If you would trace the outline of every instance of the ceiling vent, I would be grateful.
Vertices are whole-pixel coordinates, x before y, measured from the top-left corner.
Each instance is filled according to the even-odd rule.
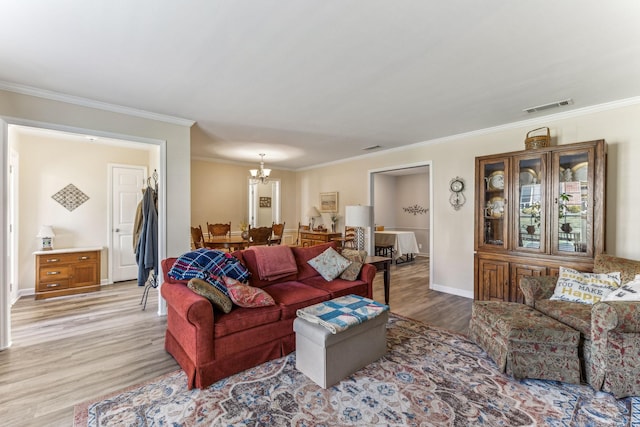
[[[362,148],[363,151],[368,151],[378,149],[383,147],[379,145],[373,145],[371,146],[370,146]]]
[[[573,104],[573,101],[570,97],[569,99],[558,101],[546,104],[533,107],[530,107],[523,109],[524,112],[531,113],[537,112],[549,109]]]

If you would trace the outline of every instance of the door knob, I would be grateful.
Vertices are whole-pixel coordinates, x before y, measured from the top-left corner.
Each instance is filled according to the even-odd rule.
[[[120,231],[119,228],[117,228],[113,231],[118,232]]]

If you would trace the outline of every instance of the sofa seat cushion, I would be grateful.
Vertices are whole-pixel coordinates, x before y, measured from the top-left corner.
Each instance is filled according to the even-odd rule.
[[[351,294],[363,295],[367,295],[367,283],[360,280],[351,281],[338,278],[328,282],[320,276],[305,279],[303,283],[312,287],[326,291],[330,293],[330,297],[331,299]]]
[[[214,337],[220,337],[246,330],[265,324],[276,322],[281,319],[281,311],[278,305],[264,307],[250,308],[234,307],[229,314],[215,314],[214,333]]]
[[[291,281],[269,285],[264,290],[272,296],[276,303],[280,306],[281,310],[282,319],[286,319],[295,318],[297,310],[304,307],[325,301],[330,299],[330,293],[326,291],[295,281]]]
[[[544,299],[535,302],[535,309],[546,315],[555,319],[579,331],[584,339],[590,339],[591,335],[591,311],[593,305],[564,301]]]

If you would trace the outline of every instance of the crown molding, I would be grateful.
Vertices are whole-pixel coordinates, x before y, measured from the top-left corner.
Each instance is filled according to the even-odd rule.
[[[300,168],[295,170],[300,171],[311,170],[324,167],[337,165],[351,161],[364,159],[378,156],[383,154],[388,155],[389,153],[405,151],[419,147],[444,143],[464,138],[484,135],[523,127],[539,125],[554,121],[587,115],[640,104],[640,96],[638,96],[596,105],[571,110],[555,114],[543,115],[533,118],[482,129],[467,132],[443,137],[373,152],[330,162]]]
[[[167,123],[181,126],[190,127],[194,125],[195,121],[147,111],[103,102],[75,96],[14,83],[4,81],[0,81],[0,90],[12,92],[76,105],[96,109],[138,117]]]

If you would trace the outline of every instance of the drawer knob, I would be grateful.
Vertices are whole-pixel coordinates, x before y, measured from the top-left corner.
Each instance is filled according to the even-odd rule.
[[[47,259],[46,261],[47,263],[52,262],[59,262],[59,259],[53,258],[51,259]]]
[[[78,258],[80,259],[78,260],[86,260],[90,258],[87,256],[82,256]]]
[[[58,287],[61,285],[57,283],[50,283],[52,284],[47,284],[46,287],[49,288]]]
[[[48,275],[57,275],[61,273],[58,271],[51,271],[46,273]]]

